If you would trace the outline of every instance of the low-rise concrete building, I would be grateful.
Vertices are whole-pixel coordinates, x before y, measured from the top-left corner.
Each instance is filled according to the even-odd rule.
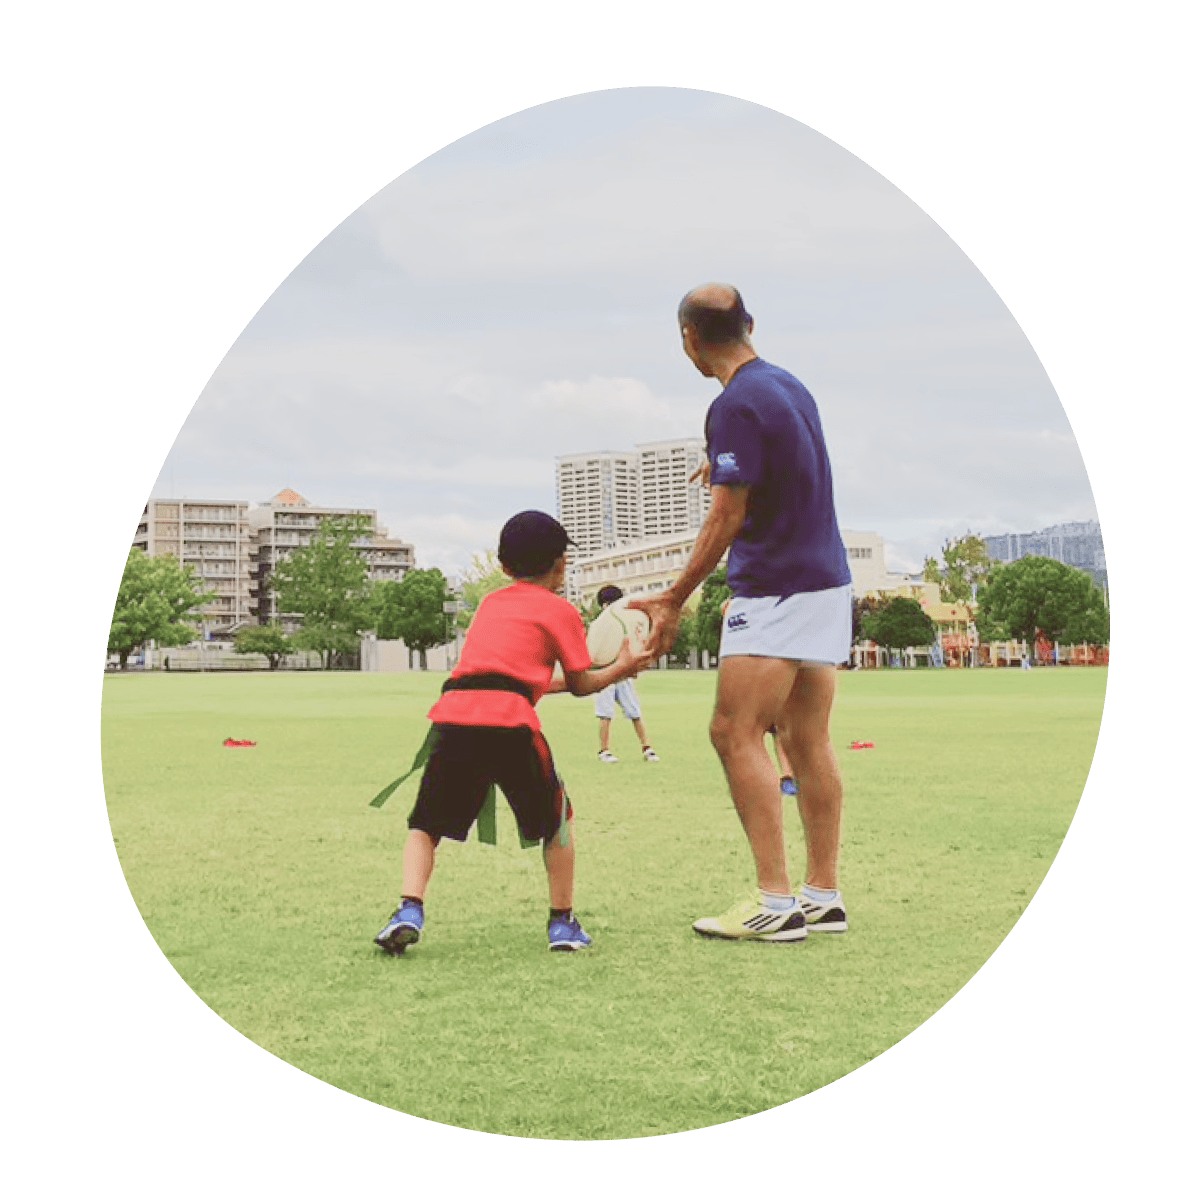
[[[597,591],[606,584],[618,584],[629,596],[664,590],[675,581],[694,548],[699,530],[690,530],[653,538],[630,539],[612,548],[588,554],[579,554],[569,566],[566,594],[575,602],[585,606],[593,600]],[[922,587],[910,575],[887,570],[883,538],[879,534],[842,530],[842,537],[846,546],[854,596],[859,596],[901,588]],[[922,585],[932,588],[936,596],[936,585]]]
[[[842,529],[841,536],[846,548],[852,579],[852,591],[855,596],[861,597],[874,592],[882,592],[912,583],[914,578],[906,573],[890,571],[887,567],[883,537],[877,533]]]
[[[574,602],[585,608],[591,605],[601,587],[612,584],[619,586],[627,596],[636,597],[663,591],[675,582],[689,558],[695,545],[698,531],[692,530],[681,533],[633,541],[604,551],[578,557],[568,571],[567,595]]]

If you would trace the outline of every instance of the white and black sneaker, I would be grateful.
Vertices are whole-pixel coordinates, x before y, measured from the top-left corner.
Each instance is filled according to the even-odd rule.
[[[619,762],[618,757],[609,750],[604,750],[598,753],[598,759],[601,763],[612,764]]]
[[[840,891],[829,901],[824,902],[811,900],[801,892],[798,896],[798,902],[804,914],[808,930],[812,932],[845,933],[848,928],[848,924],[844,900]]]
[[[693,929],[703,937],[738,940],[791,943],[803,941],[806,936],[806,919],[799,904],[783,912],[765,908],[758,899],[749,899],[735,905],[725,913],[717,917],[702,918],[693,923]]]

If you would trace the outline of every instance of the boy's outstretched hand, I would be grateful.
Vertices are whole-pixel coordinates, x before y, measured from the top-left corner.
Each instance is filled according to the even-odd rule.
[[[654,663],[658,656],[650,650],[649,646],[640,651],[635,651],[628,638],[623,643],[614,664],[619,670],[617,679],[624,679],[635,675],[648,668]]]
[[[651,661],[670,651],[676,639],[683,605],[677,603],[668,593],[654,598],[631,600],[627,607],[644,612],[650,618],[651,629],[646,648],[651,657]]]

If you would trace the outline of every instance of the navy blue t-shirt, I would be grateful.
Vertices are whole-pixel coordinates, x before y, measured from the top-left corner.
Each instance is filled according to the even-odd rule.
[[[743,365],[708,410],[705,427],[712,485],[749,485],[747,521],[731,546],[727,579],[735,596],[783,596],[838,587],[851,582],[846,552],[838,528],[833,500],[831,469],[816,404],[807,389],[789,373],[758,358]]]

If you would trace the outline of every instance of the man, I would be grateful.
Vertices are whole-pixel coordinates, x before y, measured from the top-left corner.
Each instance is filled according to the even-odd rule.
[[[610,685],[595,695],[594,710],[599,722],[599,761],[606,764],[614,764],[620,761],[610,748],[611,725],[617,704],[632,723],[636,734],[640,741],[644,760],[651,763],[660,762],[659,758],[649,743],[647,732],[642,718],[639,700],[632,678],[628,678]],[[622,598],[624,594],[621,588],[614,585],[606,585],[597,592],[597,598],[603,608]]]
[[[710,731],[755,861],[759,895],[718,917],[698,919],[693,928],[703,936],[781,942],[801,942],[809,931],[845,932],[846,908],[837,882],[842,786],[829,728],[838,665],[848,658],[851,641],[850,573],[834,510],[830,467],[816,404],[796,377],[758,358],[749,339],[754,325],[736,288],[710,283],[688,293],[677,312],[684,351],[703,376],[718,379],[724,388],[706,414],[708,462],[702,472],[713,502],[690,559],[676,583],[659,597],[630,603],[652,617],[651,654],[664,654],[674,642],[683,604],[729,550],[728,580],[734,595],[723,621],[716,703]],[[786,862],[779,784],[763,736],[774,724],[793,769],[807,845],[807,877],[799,898],[794,896]]]

